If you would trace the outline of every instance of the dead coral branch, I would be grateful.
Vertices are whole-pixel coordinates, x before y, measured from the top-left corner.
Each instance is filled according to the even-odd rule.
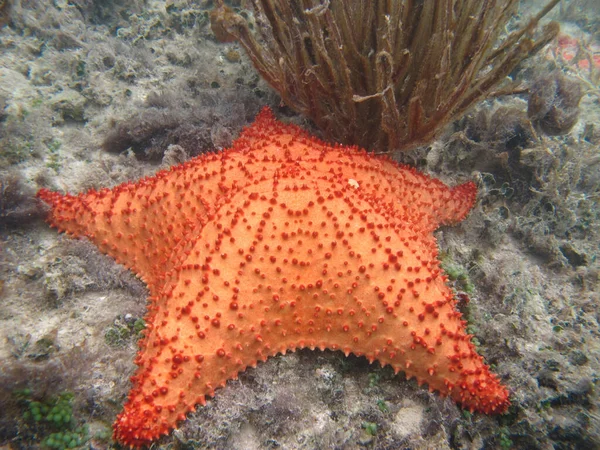
[[[558,33],[558,25],[553,22],[546,26],[535,40],[533,36],[539,21],[560,0],[553,0],[523,27],[500,39],[508,22],[516,13],[518,0],[395,0],[249,0],[247,6],[253,10],[256,26],[251,30],[248,21],[228,7],[220,0],[211,15],[212,28],[220,40],[238,40],[246,50],[260,74],[277,90],[286,104],[314,121],[329,139],[382,151],[404,150],[430,141],[445,124],[461,115],[472,105],[488,96],[521,61],[537,51]]]

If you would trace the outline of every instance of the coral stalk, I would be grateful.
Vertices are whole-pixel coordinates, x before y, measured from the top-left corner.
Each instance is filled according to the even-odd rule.
[[[259,72],[288,106],[313,120],[328,139],[381,151],[405,150],[430,142],[446,124],[464,114],[472,105],[493,94],[494,90],[521,61],[536,52],[557,35],[559,27],[553,22],[544,27],[535,40],[534,35],[540,20],[559,0],[553,0],[525,25],[504,37],[504,29],[517,12],[518,0],[481,1],[477,0],[412,1],[405,0],[299,1],[251,0],[250,4],[256,23],[252,30],[247,20],[219,1],[211,16],[212,27],[219,39],[226,41],[238,40],[245,49]]]

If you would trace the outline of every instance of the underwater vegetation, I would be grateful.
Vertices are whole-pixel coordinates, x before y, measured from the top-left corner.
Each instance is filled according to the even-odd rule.
[[[431,141],[447,123],[458,118],[476,103],[505,89],[500,84],[522,60],[533,55],[558,34],[559,26],[554,21],[537,31],[538,21],[559,2],[552,0],[529,22],[520,25],[506,37],[499,38],[517,10],[518,0],[507,0],[484,2],[477,0],[455,0],[446,2],[380,1],[360,0],[349,2],[337,0],[292,2],[272,0],[251,1],[254,25],[251,30],[249,20],[228,7],[220,0],[211,14],[211,24],[216,36],[226,42],[237,40],[244,47],[257,70],[278,93],[288,106],[312,120],[328,139],[384,152],[409,149]]]
[[[533,82],[529,90],[529,95],[527,115],[535,126],[539,127],[545,134],[552,136],[565,134],[570,131],[577,122],[579,115],[579,103],[583,95],[581,85],[579,81],[565,76],[558,70],[540,77]]]
[[[75,395],[69,392],[64,392],[55,397],[42,401],[33,400],[31,397],[31,390],[27,388],[14,393],[26,406],[26,410],[23,414],[23,418],[27,421],[32,421],[37,425],[44,428],[46,437],[43,438],[42,443],[47,448],[60,450],[76,448],[84,444],[88,437],[88,430],[86,426],[74,426],[72,402]]]
[[[33,199],[33,190],[27,185],[19,174],[4,170],[0,170],[0,229],[7,226],[22,226],[26,223],[34,219],[41,217],[41,213],[36,203]]]

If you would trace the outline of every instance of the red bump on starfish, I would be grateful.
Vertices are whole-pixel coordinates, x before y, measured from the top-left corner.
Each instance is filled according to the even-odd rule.
[[[228,150],[204,155],[139,181],[74,196],[41,190],[38,196],[51,206],[49,222],[63,232],[91,239],[101,250],[135,272],[148,286],[150,293],[145,333],[135,362],[138,366],[127,402],[114,425],[114,439],[133,448],[146,445],[175,428],[185,415],[242,371],[271,356],[304,347],[339,350],[392,366],[475,412],[502,413],[508,406],[508,392],[476,352],[439,264],[433,231],[441,225],[460,222],[475,204],[476,186],[470,182],[451,188],[410,168],[356,148],[325,144],[296,126],[280,124],[266,108]]]

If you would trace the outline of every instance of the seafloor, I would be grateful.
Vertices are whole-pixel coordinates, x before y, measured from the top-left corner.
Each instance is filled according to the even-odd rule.
[[[0,2],[0,252],[0,449],[56,448],[70,444],[93,449],[111,448],[111,426],[126,397],[146,301],[145,286],[88,242],[59,235],[44,222],[45,209],[34,198],[40,187],[73,193],[134,180],[203,152],[226,147],[265,104],[271,106],[278,117],[310,128],[310,124],[280,104],[278,96],[261,80],[237,44],[217,44],[207,21],[212,1],[160,0],[19,0]],[[600,6],[596,0],[565,2],[553,15],[570,39],[557,40],[511,75],[525,84],[542,83],[557,70],[578,81],[584,91],[578,124],[566,135],[550,137],[526,120],[527,95],[489,100],[447,129],[433,145],[397,157],[451,184],[470,179],[479,184],[478,205],[463,223],[436,232],[444,264],[456,291],[467,293],[471,301],[462,308],[481,353],[510,390],[512,406],[507,414],[495,417],[464,412],[453,403],[359,357],[345,358],[341,352],[302,351],[271,359],[232,381],[169,436],[158,441],[152,448],[277,449],[499,449],[600,449],[599,377],[600,361],[599,237],[600,151],[600,68],[564,54],[564,45],[575,45],[593,55],[600,40]],[[540,6],[526,3],[527,11]]]

